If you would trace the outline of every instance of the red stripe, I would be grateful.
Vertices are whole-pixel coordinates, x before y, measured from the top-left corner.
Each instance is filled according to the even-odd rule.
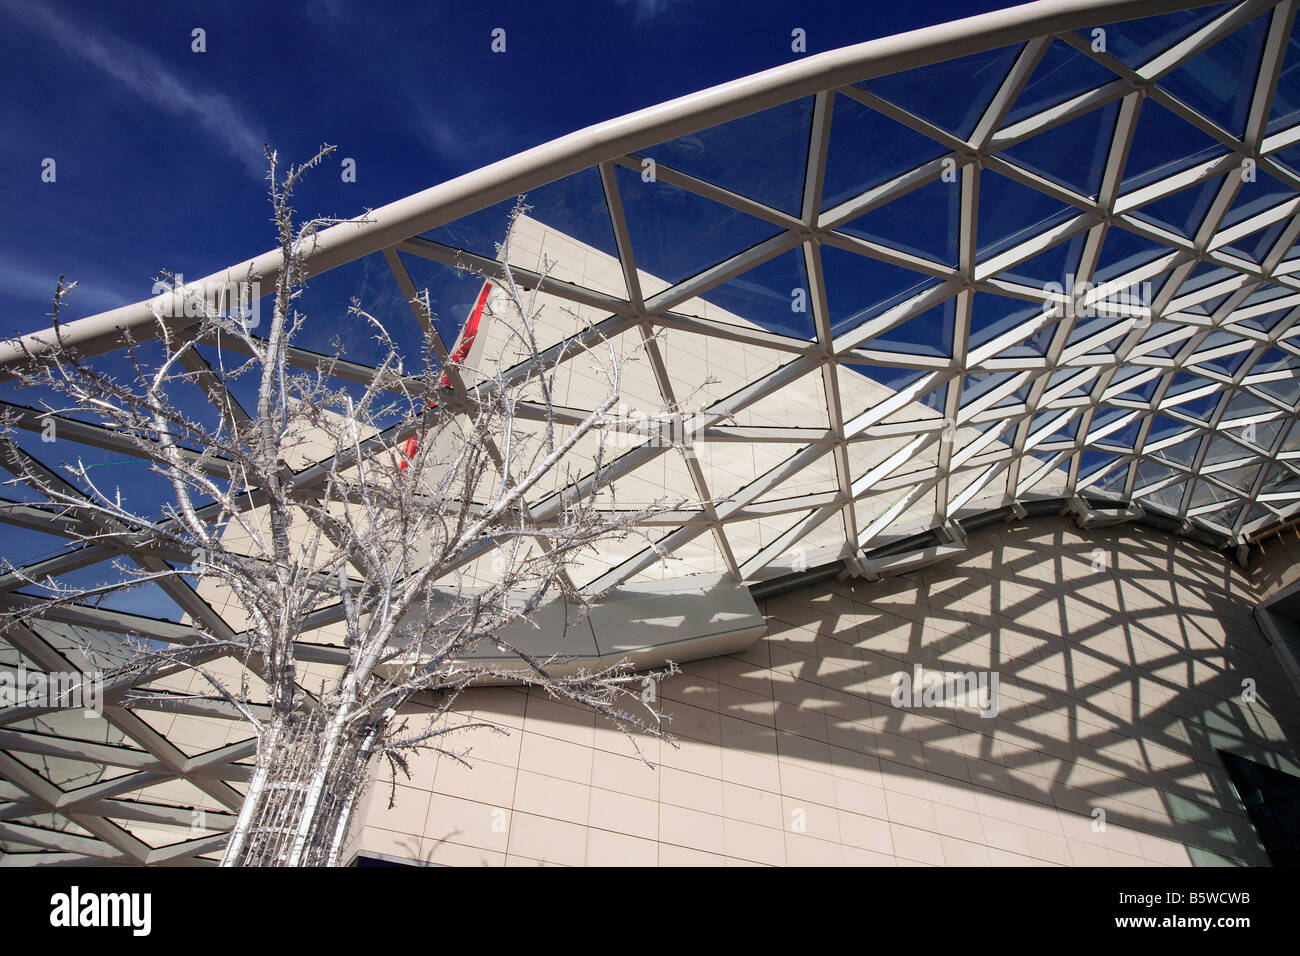
[[[459,363],[464,361],[473,346],[491,287],[490,283],[485,280],[471,314],[462,331],[459,342],[448,362]],[[414,435],[405,442],[403,450],[403,459],[398,466],[402,471],[408,467],[408,461],[415,456],[419,444],[418,435]],[[439,380],[439,387],[450,387],[450,382],[445,370]],[[436,403],[430,400],[428,408],[436,408]]]

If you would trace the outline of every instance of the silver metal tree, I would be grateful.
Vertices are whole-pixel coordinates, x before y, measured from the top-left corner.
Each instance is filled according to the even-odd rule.
[[[383,323],[353,301],[349,314],[372,331],[382,353],[368,384],[340,384],[336,359],[304,372],[286,360],[306,317],[294,306],[305,284],[304,250],[327,219],[295,225],[291,197],[302,176],[333,150],[325,146],[310,163],[282,169],[270,150],[270,196],[284,265],[276,278],[270,326],[260,338],[233,311],[200,298],[198,319],[179,326],[160,316],[154,331],[161,347],[122,336],[132,373],[113,375],[79,356],[59,338],[59,306],[68,289],[60,279],[52,341],[28,352],[19,377],[65,403],[46,411],[90,414],[128,440],[171,490],[156,516],[101,487],[82,462],[65,463],[66,479],[24,453],[8,426],[0,439],[3,464],[54,509],[77,543],[128,546],[188,557],[148,569],[121,567],[114,580],[81,588],[51,579],[27,581],[44,599],[7,614],[4,629],[62,605],[94,602],[111,593],[186,574],[231,594],[250,622],[246,631],[223,635],[195,620],[196,643],[182,647],[139,641],[125,672],[139,683],[183,668],[201,676],[208,695],[240,710],[258,739],[256,763],[222,865],[337,865],[372,761],[386,758],[403,770],[412,751],[426,747],[460,760],[444,718],[463,689],[477,682],[511,679],[593,709],[625,731],[670,739],[627,662],[592,672],[531,655],[506,636],[506,628],[529,620],[545,602],[562,601],[579,613],[594,596],[576,589],[568,572],[583,549],[632,533],[648,513],[680,502],[619,511],[602,499],[602,472],[624,365],[637,357],[599,339],[586,348],[606,394],[588,415],[561,420],[553,400],[555,364],[543,361],[536,334],[538,291],[520,288],[509,267],[509,232],[499,254],[503,277],[496,280],[519,363],[469,368],[461,355],[448,355],[433,326],[427,293],[411,300],[429,332],[420,369],[410,369]],[[347,660],[315,694],[305,688],[300,638],[327,619],[343,630]],[[205,389],[219,413],[211,423],[184,409],[182,390]],[[533,518],[528,498],[553,487],[562,503],[544,523]],[[237,680],[204,665],[216,648],[241,662]],[[255,382],[256,407],[246,411],[229,396],[238,381]],[[425,725],[398,714],[414,698],[433,705]],[[200,343],[216,347],[216,364],[197,355]],[[470,655],[475,646],[498,648],[499,656]],[[249,706],[258,687],[270,711]],[[483,578],[484,555],[495,555],[490,579]]]

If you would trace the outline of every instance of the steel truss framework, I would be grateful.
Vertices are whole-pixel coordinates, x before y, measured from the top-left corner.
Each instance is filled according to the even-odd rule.
[[[669,357],[650,336],[658,328],[772,351],[782,361],[714,404],[692,423],[698,442],[799,444],[795,454],[736,488],[712,487],[695,457],[683,458],[697,497],[718,503],[655,517],[665,553],[710,536],[732,576],[753,582],[778,573],[778,559],[828,521],[843,525],[838,557],[851,562],[897,536],[899,517],[921,505],[939,530],[977,509],[1018,506],[1063,472],[1065,497],[1089,494],[1162,513],[1236,546],[1291,520],[1299,510],[1300,210],[1300,116],[1282,107],[1300,100],[1300,49],[1293,40],[1297,0],[1247,0],[1157,20],[1180,6],[1169,2],[1077,2],[1029,5],[817,56],[566,137],[330,230],[318,242],[310,268],[315,275],[369,254],[382,255],[420,327],[430,329],[403,256],[498,271],[490,257],[429,239],[429,231],[551,182],[596,171],[626,290],[625,297],[548,278],[548,293],[606,315],[574,340],[629,333],[647,337],[650,366],[665,405],[678,401]],[[135,710],[234,718],[220,707],[124,686],[107,689],[105,716],[119,742],[95,743],[32,729],[26,708],[0,712],[0,845],[48,862],[90,857],[137,863],[189,862],[219,846],[253,747],[250,740],[187,756]],[[657,181],[771,227],[772,235],[650,295],[644,288],[619,169],[641,172],[659,144],[757,114],[808,97],[807,150],[797,183],[798,206],[783,210],[736,185],[655,160]],[[813,334],[803,338],[753,322],[743,327],[690,315],[679,307],[790,253],[801,257]],[[827,168],[845,102],[909,130],[931,146],[903,168],[830,205],[826,198]],[[1003,49],[997,76],[961,128],[900,105],[880,80]],[[854,222],[905,207],[905,198],[939,182],[957,190],[953,261],[864,235]],[[828,295],[827,249],[909,272],[913,290],[850,320],[835,317]],[[981,194],[993,177],[1053,201],[1061,211],[991,246],[981,234]],[[745,427],[730,418],[807,375],[819,377],[828,426]],[[1023,161],[1024,146],[1078,121],[1102,117],[1094,178]],[[1241,36],[1251,36],[1244,70],[1215,79],[1223,99],[1242,103],[1237,123],[1166,82]],[[153,846],[130,834],[129,820],[186,828],[192,809],[147,797],[148,786],[187,780],[219,805],[207,818],[213,834]],[[1142,120],[1166,116],[1197,131],[1210,146],[1149,169],[1129,169]],[[60,623],[184,644],[187,628],[102,610],[69,609]],[[154,314],[139,304],[72,324],[65,335],[88,353],[112,351],[122,326],[146,328]],[[890,397],[862,411],[845,410],[839,382],[844,367],[893,369],[906,381]],[[66,574],[122,553],[146,567],[185,557],[143,552],[122,544],[71,549],[28,566],[29,575]],[[130,771],[105,781],[68,789],[39,772],[32,755],[75,759]],[[1138,17],[1165,30],[1140,59],[1107,52],[1091,28],[1121,32]],[[68,669],[69,659],[42,632],[20,628],[10,642],[27,660],[46,670]],[[785,515],[786,529],[751,555],[738,550],[727,529],[736,522]],[[908,322],[947,310],[938,348],[904,350],[887,343]],[[47,532],[77,525],[77,514],[55,515],[38,503],[8,508],[0,521]],[[1044,96],[1038,84],[1066,48],[1094,77]],[[234,635],[219,614],[183,583],[170,583],[168,595],[217,634]],[[599,480],[613,482],[679,450],[641,445],[616,459]],[[89,446],[131,452],[113,432],[66,418],[60,434]],[[588,583],[597,589],[628,580],[660,559],[647,548]],[[851,465],[854,445],[904,438],[899,450],[860,474]],[[800,473],[824,459],[832,462],[836,489],[801,493]],[[1020,309],[990,330],[982,328],[976,304],[983,295]],[[1147,252],[1112,269],[1104,250],[1116,235],[1137,241]],[[222,274],[241,279],[250,267],[269,289],[280,260],[270,253]],[[902,421],[894,413],[937,393],[942,417]],[[1056,283],[1026,279],[1026,264],[1063,253]],[[532,505],[530,520],[543,525],[563,506],[560,492]],[[0,579],[0,602],[12,608],[26,601],[13,575]],[[355,361],[337,367],[344,378],[366,382],[374,370]],[[1195,198],[1185,222],[1171,224],[1168,206]],[[303,658],[329,662],[334,648],[304,644]],[[43,427],[35,413],[9,406],[21,428]],[[566,340],[547,349],[548,364],[576,354]],[[303,490],[326,474],[317,464],[294,479]],[[203,385],[216,404],[230,400],[213,375]],[[883,506],[864,522],[854,505],[875,498]],[[295,348],[291,361],[310,369],[321,357]],[[463,399],[468,386],[453,373],[450,384]],[[127,692],[146,698],[124,709]],[[542,278],[516,268],[525,283]],[[18,356],[6,345],[0,364]]]

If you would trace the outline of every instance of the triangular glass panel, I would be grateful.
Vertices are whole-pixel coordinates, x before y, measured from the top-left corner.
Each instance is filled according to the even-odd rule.
[[[1139,368],[1133,368],[1127,370],[1121,369],[1112,382],[1112,387],[1123,385],[1128,382],[1133,382],[1132,387],[1127,388],[1115,397],[1126,400],[1141,402],[1150,402],[1161,380],[1159,376],[1145,377],[1144,372],[1150,371]]]
[[[1228,228],[1296,197],[1298,192],[1291,186],[1260,170],[1256,170],[1253,181],[1244,181],[1231,208],[1224,218],[1221,228]]]
[[[1191,433],[1182,440],[1152,453],[1154,457],[1167,461],[1172,461],[1188,467],[1192,464],[1201,445],[1201,437],[1195,433]],[[1152,441],[1149,437],[1148,444]]]
[[[833,332],[837,334],[853,328],[926,289],[938,284],[940,280],[823,244],[820,249],[828,306]],[[928,328],[916,342],[928,349],[927,355],[951,355],[951,314],[949,310],[946,328],[946,338],[941,337],[946,327],[930,318]],[[895,337],[895,329],[885,335]],[[885,346],[867,344],[868,348]],[[916,323],[918,316],[906,324]]]
[[[1112,103],[1101,109],[1089,111],[1081,116],[1031,137],[1004,150],[1002,155],[1017,165],[1088,197],[1094,197],[1099,189],[1118,113],[1118,103]],[[1103,73],[1108,72],[1094,64]]]
[[[841,403],[845,419],[851,419],[918,381],[934,374],[929,371],[860,363],[837,364]],[[947,387],[946,383],[931,390],[903,408],[907,415],[903,420],[918,420],[943,415]]]
[[[726,523],[724,529],[730,548],[743,564],[756,557],[758,553],[807,516],[808,511],[794,511],[789,513],[772,515],[767,517]],[[789,553],[775,560],[788,564],[796,560],[802,541],[797,540],[790,547]],[[839,523],[838,516],[832,516],[826,521]]]
[[[1079,380],[1079,384],[1072,387],[1060,397],[1073,397],[1087,395],[1091,386],[1095,383],[1095,379],[1081,378],[1078,369],[1060,369],[1053,372],[1049,380],[1048,391],[1052,391],[1070,380]]]
[[[1028,305],[1020,300],[984,293],[976,293],[973,300],[970,327],[970,347],[975,348],[1018,328],[1041,324],[1045,308],[1040,305]],[[1056,331],[1057,319],[1032,332],[1026,328],[1019,341],[999,351],[998,355],[1005,357],[1037,357],[1045,355]]]
[[[528,216],[608,255],[617,256],[613,232],[599,175],[592,167],[527,192],[525,199]],[[423,233],[424,238],[495,259],[497,255],[497,244],[503,241],[516,198],[509,198]]]
[[[67,394],[40,382],[25,384],[15,379],[0,383],[0,400],[21,407],[39,409],[42,413],[52,410],[59,416],[102,426],[111,426],[110,420],[91,405],[73,402]],[[139,390],[136,362],[147,372],[156,370],[165,362],[165,351],[160,340],[139,334],[130,350],[124,343],[112,351],[82,359],[82,363],[94,372]],[[164,389],[173,408],[183,415],[208,427],[216,427],[219,416],[203,391],[194,383],[184,378],[176,377]],[[232,358],[230,365],[239,366],[247,361],[247,356],[241,354]],[[263,329],[269,326],[264,311],[259,320]],[[300,336],[293,344],[300,345],[305,336]]]
[[[1141,425],[1142,417],[1134,417],[1128,423],[1110,431],[1100,438],[1092,440],[1091,445],[1106,446],[1126,451],[1132,449]],[[1110,425],[1131,415],[1131,411],[1123,409],[1099,410],[1090,427],[1090,434],[1096,434]]]
[[[1282,420],[1275,419],[1273,420],[1254,423],[1253,439],[1248,426],[1242,430],[1244,436],[1265,453],[1271,452],[1277,442],[1278,435],[1288,423]]]
[[[1142,104],[1127,161],[1122,189],[1125,193],[1173,175],[1194,165],[1227,152],[1228,148],[1151,98],[1146,98]]]
[[[755,501],[771,501],[787,499],[798,495],[839,491],[835,455],[825,454],[812,460],[804,467],[798,471],[793,479],[779,483],[766,493],[758,497]],[[754,446],[754,462],[753,473],[755,477],[762,475],[779,466],[801,451],[803,447],[776,443],[762,443],[765,447]]]
[[[1231,7],[1231,4],[1220,4],[1212,7],[1179,11],[1110,24],[1100,28],[1108,52],[1133,69],[1138,68],[1210,22]],[[1079,36],[1091,42],[1096,31],[1080,30]]]
[[[1104,470],[1106,474],[1110,474],[1113,466],[1120,461],[1120,456],[1088,448],[1084,448],[1079,455],[1080,461],[1078,472],[1081,489],[1095,476]],[[1118,473],[1123,474],[1122,470]]]
[[[1187,424],[1157,413],[1153,418],[1146,440],[1148,445],[1162,441],[1176,435],[1187,433],[1189,428]],[[1191,432],[1184,437],[1194,437],[1197,433]]]
[[[1135,494],[1144,488],[1154,485],[1178,474],[1170,466],[1157,462],[1148,460],[1143,462],[1138,466],[1134,489]]]
[[[1235,271],[1208,261],[1199,264],[1177,290],[1174,301],[1238,275]],[[1210,299],[1201,301],[1191,305],[1181,306],[1182,310],[1208,315],[1226,298],[1226,294]]]
[[[1186,372],[1179,372],[1175,376],[1161,404],[1161,408],[1176,407],[1179,413],[1192,417],[1204,422],[1209,420],[1221,397],[1220,392],[1216,390],[1196,398],[1177,402],[1178,397],[1190,392],[1204,389],[1206,385],[1211,383],[1202,377]]]
[[[780,483],[771,490],[755,499],[759,503],[785,502],[790,504],[794,499],[811,494],[838,494],[838,481],[834,456],[826,455],[814,461],[798,473],[797,481]],[[785,515],[776,515],[776,521],[785,521]],[[728,521],[727,528],[733,527],[735,523]],[[799,514],[795,520],[801,520],[804,514]],[[830,521],[839,524],[831,517]],[[748,520],[740,524],[749,524]]]
[[[1216,435],[1211,438],[1203,463],[1204,467],[1226,462],[1250,458],[1254,453],[1222,435]]]
[[[1133,215],[1188,238],[1194,238],[1220,189],[1224,180],[1224,176],[1215,176],[1206,181],[1195,184],[1160,198],[1152,200],[1131,211]]]
[[[1039,441],[1039,445],[1057,442],[1073,442],[1077,435],[1081,420],[1080,415],[1074,415]],[[1029,432],[1033,435],[1060,417],[1060,412],[1051,411],[1037,413],[1032,420]]]
[[[1293,145],[1283,149],[1277,150],[1269,154],[1269,158],[1279,163],[1288,168],[1293,173],[1300,174],[1300,145]]]
[[[840,226],[843,232],[954,267],[957,263],[961,190],[959,184],[937,179]]]
[[[1197,351],[1200,356],[1216,348],[1233,348],[1238,350],[1211,358],[1199,358],[1196,353],[1188,360],[1188,366],[1207,370],[1231,377],[1249,357],[1255,343],[1221,332],[1217,332],[1210,335],[1203,341]]]
[[[755,113],[659,144],[642,151],[642,155],[694,177],[794,215],[800,214],[810,131],[813,97],[806,97]]]
[[[766,261],[707,291],[699,298],[765,330],[805,341],[815,338],[815,325],[810,304],[806,267],[802,248],[796,248]],[[675,307],[673,311],[694,314],[701,310],[691,308],[693,300]]]
[[[1290,315],[1293,310],[1291,306],[1274,311],[1242,320],[1239,320],[1242,325],[1268,333],[1272,332],[1278,325]]]
[[[1300,357],[1279,349],[1274,348],[1268,350],[1257,362],[1246,380],[1250,381],[1250,376],[1265,373],[1284,373],[1285,377],[1259,382],[1249,382],[1252,386],[1292,406],[1300,396]]]
[[[857,85],[962,139],[968,138],[1013,65],[1022,46],[1015,45],[947,60],[877,78]],[[959,97],[952,94],[957,88],[963,92]]]
[[[349,293],[347,288],[332,287],[331,296],[323,301],[336,307],[348,303],[348,295],[356,295],[364,309],[380,320],[398,345],[408,374],[424,369],[426,361],[436,362],[436,357],[424,355],[425,339],[418,320],[382,257],[370,256],[361,262],[374,263],[356,275],[356,290]],[[484,279],[479,275],[399,251],[398,257],[419,293],[427,292],[434,325],[445,347],[452,351],[475,310],[484,285]],[[350,360],[374,365],[381,360],[381,349],[370,331],[354,320],[341,321],[333,326]],[[358,265],[353,262],[316,278],[324,278]],[[325,348],[325,337],[315,338],[314,348]]]
[[[1216,473],[1214,477],[1219,480],[1244,493],[1250,493],[1263,465],[1251,465]]]
[[[1252,307],[1296,295],[1296,290],[1271,283],[1264,283],[1257,288],[1244,298],[1241,303],[1241,307]]]
[[[1027,401],[1033,385],[1033,381],[1028,381],[1001,399],[994,403],[993,408],[999,409],[1023,406]]]
[[[1258,520],[1267,516],[1276,516],[1276,512],[1272,511],[1264,505],[1256,504],[1251,506],[1244,523],[1246,525]]]
[[[1160,340],[1171,333],[1179,330],[1180,326],[1173,323],[1163,322],[1153,322],[1151,326],[1143,335],[1140,341],[1143,345],[1141,354],[1145,355],[1165,357],[1173,357],[1186,341],[1180,338],[1175,340],[1171,343],[1155,348],[1146,348],[1145,344]]]
[[[1104,343],[1089,350],[1086,355],[1091,357],[1112,358],[1116,355],[1118,345],[1121,340],[1121,336]]]
[[[1115,75],[1091,58],[1081,53],[1060,39],[1053,39],[1007,116],[1007,123],[1013,123],[1064,102],[1084,92],[1104,85],[1116,79]]]
[[[1125,274],[1162,257],[1170,255],[1172,250],[1168,247],[1123,228],[1111,227],[1106,232],[1095,273],[1096,282],[1105,282]]]
[[[1300,122],[1300,34],[1293,30],[1286,47],[1282,69],[1272,103],[1267,133],[1271,134]]]
[[[156,583],[151,582],[124,590],[117,590],[106,593],[97,603],[97,607],[163,620],[178,621],[183,613],[176,604]],[[123,557],[95,563],[55,577],[55,582],[67,588],[80,589],[91,589],[109,585],[118,585],[129,580],[129,572],[120,570],[117,565],[129,568],[131,563]]]
[[[1101,480],[1094,486],[1113,495],[1122,495],[1132,466],[1131,461],[1126,461],[1109,470]]]
[[[0,493],[7,500],[13,502],[38,505],[47,503],[47,499],[40,493],[21,480],[12,472],[4,468],[0,468],[0,485],[3,489]],[[48,466],[52,462],[43,462]]]
[[[774,427],[829,428],[829,419],[826,406],[826,395],[822,375],[814,369],[745,407],[721,424],[754,427]]]
[[[1163,487],[1156,491],[1143,497],[1142,501],[1173,511],[1179,511],[1186,484],[1186,479],[1181,479]]]
[[[48,534],[21,527],[9,526],[4,530],[5,544],[3,558],[17,568],[58,556],[71,548],[72,542],[55,534]],[[3,494],[5,499],[13,500],[17,496],[13,493],[15,488],[25,486],[6,485]],[[3,478],[8,479],[10,475],[6,472]]]
[[[150,459],[119,449],[105,449],[64,439],[46,443],[43,433],[14,430],[12,440],[15,445],[85,496],[109,507],[117,506],[144,517],[155,519],[161,518],[164,506],[169,503],[175,506],[176,498],[170,481],[158,472]],[[194,493],[196,505],[206,504],[210,499]],[[19,497],[5,490],[5,497]],[[101,497],[95,496],[92,485]]]
[[[1055,244],[1050,248],[1006,269],[1003,275],[1010,280],[1036,286],[1057,282],[1064,290],[1067,275],[1076,274],[1086,236],[1086,231]]]
[[[1035,490],[1039,492],[1045,491],[1068,475],[1068,460],[1060,463],[1054,468],[1054,474],[1047,475],[1035,486]],[[1055,459],[1055,454],[1033,454],[1028,457],[1039,464],[1027,469],[1022,469],[1022,473],[1029,474],[1037,470],[1038,466],[1050,464]]]
[[[1219,503],[1234,502],[1238,500],[1235,495],[1207,480],[1199,480],[1195,486],[1189,504],[1189,508],[1196,509],[1218,502]]]
[[[639,269],[664,282],[676,284],[744,251],[778,233],[778,227],[680,188],[661,179],[645,182],[641,175],[620,166],[616,173],[634,256]],[[646,289],[648,295],[658,290]]]
[[[954,300],[950,300],[919,314],[864,342],[859,348],[867,350],[878,350],[931,357],[951,358],[954,330]]]
[[[1267,227],[1261,229],[1223,248],[1226,253],[1260,263],[1272,249],[1289,223],[1289,219],[1282,219]]]
[[[826,210],[947,153],[947,149],[935,141],[843,94],[835,94],[823,189],[822,208]]]
[[[894,489],[883,493],[869,493],[865,497],[854,502],[853,508],[858,527],[864,532],[879,518],[902,500],[910,489],[901,491]],[[935,517],[936,496],[933,491],[924,495],[901,513],[892,523],[876,532],[881,536],[888,535],[892,528],[905,527],[913,531],[932,525]],[[924,472],[917,476],[917,484],[925,480]]]
[[[1300,495],[1300,475],[1282,466],[1276,466],[1261,488],[1261,494],[1287,494]]]
[[[945,383],[922,395],[916,400],[889,414],[883,421],[894,424],[909,422],[928,421],[942,418],[945,412],[949,383]]]
[[[1246,120],[1255,86],[1254,82],[1240,82],[1243,77],[1252,78],[1257,74],[1270,21],[1270,14],[1263,14],[1216,42],[1159,80],[1157,85],[1234,136],[1241,137],[1244,133]]]
[[[1008,372],[976,371],[972,370],[965,375],[962,382],[961,408],[966,408],[983,396],[1002,385],[1014,377],[1018,373]]]
[[[1047,195],[987,169],[981,174],[978,233],[978,255],[981,259],[1025,241],[1076,214],[1076,210]]]
[[[877,441],[866,441],[850,442],[847,447],[851,478],[856,483],[899,451],[911,439],[902,439],[889,443]],[[917,448],[909,459],[892,462],[879,477],[896,478],[920,471],[934,468],[937,462],[939,443],[932,442]]]
[[[1230,503],[1219,509],[1200,516],[1201,520],[1213,525],[1230,530],[1234,528],[1238,520],[1245,510],[1246,506],[1240,503]]]
[[[1277,409],[1257,396],[1242,390],[1232,397],[1228,403],[1221,418],[1221,423],[1229,423],[1245,418],[1262,415],[1277,414]],[[1253,444],[1260,445],[1259,436],[1249,439]],[[1258,421],[1255,425],[1256,432],[1263,423]]]

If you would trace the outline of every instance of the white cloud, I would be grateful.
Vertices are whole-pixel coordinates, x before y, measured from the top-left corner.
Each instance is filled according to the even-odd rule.
[[[251,127],[238,107],[228,96],[198,89],[162,62],[147,49],[102,31],[98,31],[50,7],[7,0],[0,0],[0,7],[11,22],[16,21],[58,44],[65,52],[106,75],[143,100],[181,120],[192,123],[219,144],[256,179],[265,180],[267,170],[263,145],[266,138]]]
[[[619,5],[633,10],[635,21],[639,23],[656,18],[670,7],[676,4],[680,0],[615,0]]]
[[[31,304],[35,307],[29,311],[24,310],[24,320],[19,323],[25,331],[49,327],[49,317],[59,272],[31,262],[0,257],[0,295]],[[65,305],[70,315],[93,314],[132,303],[144,297],[142,290],[125,291],[111,287],[111,283],[100,278],[90,277],[81,282],[68,294]],[[65,281],[70,282],[79,277],[65,275]],[[4,335],[13,332],[11,328],[0,330]]]

